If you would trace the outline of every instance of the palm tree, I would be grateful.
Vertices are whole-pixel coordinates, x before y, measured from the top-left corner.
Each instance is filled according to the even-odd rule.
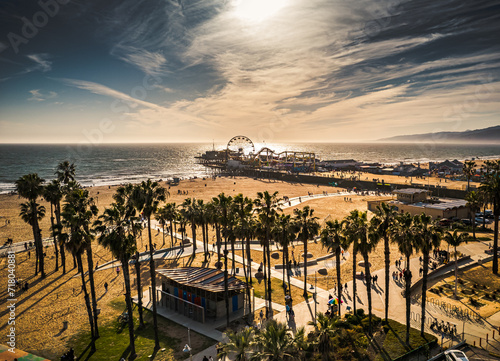
[[[390,283],[389,279],[390,267],[390,251],[388,231],[394,221],[395,216],[397,213],[395,209],[395,206],[391,206],[384,202],[383,202],[375,209],[375,215],[374,219],[376,223],[379,237],[382,237],[384,241],[384,249],[385,271],[385,322],[388,323],[389,297],[389,292]]]
[[[62,184],[67,185],[71,182],[75,180],[75,167],[74,163],[69,163],[69,161],[63,161],[58,164],[55,174],[56,174],[57,178]]]
[[[124,204],[119,204],[113,203],[110,208],[105,209],[103,213],[96,222],[96,231],[100,234],[98,239],[99,243],[110,250],[114,256],[120,261],[122,266],[125,286],[125,297],[128,315],[129,340],[130,344],[130,354],[129,359],[134,359],[136,355],[133,318],[132,301],[131,294],[130,279],[129,262],[132,255],[136,250],[136,242],[132,228],[140,225],[129,222],[128,212]]]
[[[471,191],[469,192],[468,192],[465,198],[471,214],[471,220],[473,232],[473,237],[475,241],[476,239],[476,235],[475,231],[476,227],[475,214],[479,211],[481,206],[483,202],[481,195],[481,192],[475,191]]]
[[[294,341],[287,326],[283,323],[278,323],[271,319],[266,325],[265,329],[256,335],[254,344],[257,349],[257,351],[252,358],[252,360],[272,361],[293,360],[295,354]]]
[[[494,230],[493,253],[493,263],[492,270],[494,274],[498,274],[498,239],[499,227],[500,205],[500,172],[496,166],[491,173],[486,174],[486,178],[484,182],[480,185],[480,189],[493,204],[494,220]]]
[[[322,313],[317,313],[316,318],[316,322],[310,321],[307,323],[310,325],[314,325],[315,327],[314,338],[315,340],[314,344],[316,351],[320,353],[323,361],[333,361],[332,352],[334,347],[333,342],[335,336],[337,332],[337,326],[338,318],[331,318]]]
[[[309,341],[305,331],[304,327],[300,327],[296,332],[294,336],[294,344],[293,346],[295,350],[297,360],[304,361],[309,360],[313,354],[312,345]]]
[[[273,313],[272,309],[271,284],[271,273],[270,250],[271,229],[276,217],[278,211],[280,211],[278,193],[277,191],[271,194],[267,191],[263,192],[258,192],[255,201],[256,210],[259,220],[263,227],[264,235],[263,233],[264,249],[264,258],[267,258],[267,288],[268,292],[267,296],[268,304],[268,317],[272,317]]]
[[[207,259],[209,254],[208,247],[208,222],[206,205],[202,199],[198,199],[196,203],[197,215],[197,224],[201,227],[202,231],[202,239],[204,255],[204,262],[207,263]]]
[[[139,328],[144,328],[143,310],[142,303],[143,293],[141,277],[141,269],[140,254],[138,250],[138,234],[140,234],[142,230],[140,220],[136,215],[136,209],[133,197],[135,186],[131,184],[127,184],[124,186],[117,187],[116,193],[112,196],[118,206],[123,206],[126,210],[125,216],[130,226],[135,243],[135,261],[134,261],[136,277],[136,286],[138,297]]]
[[[432,217],[423,213],[416,218],[417,236],[417,246],[423,255],[423,267],[422,290],[421,317],[421,335],[424,336],[424,331],[426,316],[426,299],[430,252],[440,246],[442,233],[436,223],[432,223]]]
[[[85,273],[83,268],[82,255],[91,242],[91,235],[85,230],[84,225],[88,220],[84,217],[82,220],[82,213],[78,211],[75,202],[74,197],[68,197],[64,205],[62,214],[63,224],[69,233],[65,233],[61,234],[67,248],[73,255],[77,262],[78,271],[81,276],[82,286],[83,293],[88,315],[91,332],[91,352],[95,352],[96,348],[95,346],[96,334],[95,327],[96,325],[89,296],[86,285]]]
[[[380,239],[377,227],[377,222],[375,221],[368,225],[367,216],[367,212],[362,212],[360,215],[358,224],[360,237],[359,240],[359,250],[363,257],[365,272],[365,279],[367,292],[369,319],[369,328],[368,332],[371,337],[372,334],[372,305],[371,282],[371,275],[370,270],[369,255],[375,248]]]
[[[151,230],[151,217],[157,210],[160,202],[166,200],[166,191],[158,182],[154,182],[149,179],[148,180],[135,187],[133,197],[134,202],[137,209],[142,212],[147,221],[149,244],[149,250],[150,276],[151,280],[153,317],[153,323],[155,338],[155,345],[154,349],[158,350],[160,346],[159,341],[157,317],[157,301],[156,278],[152,237]]]
[[[172,249],[174,246],[174,222],[177,218],[177,207],[175,202],[171,203],[167,203],[163,208],[163,210],[166,221],[169,221],[170,225],[171,245]]]
[[[89,191],[81,188],[74,188],[66,195],[66,202],[71,205],[71,208],[78,220],[78,225],[84,233],[86,242],[84,243],[87,260],[89,281],[92,300],[95,334],[96,340],[99,336],[97,317],[98,319],[97,310],[97,302],[94,279],[93,275],[94,271],[92,249],[93,229],[91,229],[92,220],[98,213],[98,209],[93,200],[89,195]]]
[[[181,213],[187,222],[191,225],[192,239],[192,256],[194,260],[196,252],[197,245],[196,244],[196,230],[198,218],[198,212],[197,208],[196,199],[192,198],[188,198],[181,204],[182,210],[181,208]]]
[[[282,254],[283,278],[283,286],[285,289],[285,270],[287,275],[288,286],[287,288],[290,295],[291,293],[291,288],[290,271],[288,270],[289,260],[289,251],[288,247],[295,239],[295,225],[292,221],[291,216],[289,215],[280,214],[276,220],[276,224],[274,230],[275,236],[277,240],[283,251]]]
[[[404,273],[405,281],[405,292],[404,296],[406,300],[406,344],[409,345],[410,329],[410,314],[411,308],[410,291],[411,283],[410,258],[413,253],[415,246],[415,228],[413,223],[414,219],[409,213],[398,214],[395,222],[389,231],[391,236],[392,241],[398,245],[399,252],[405,257],[405,269]]]
[[[38,226],[38,222],[42,220],[46,213],[45,207],[40,205],[34,201],[28,201],[20,205],[20,216],[22,220],[32,226],[34,233]],[[42,259],[40,266],[41,277],[44,278],[45,274],[43,270],[43,254]],[[36,244],[37,261],[39,259],[38,254],[44,250],[40,251],[40,248],[38,244]],[[35,270],[35,275],[37,275],[38,269],[37,264]]]
[[[444,238],[445,242],[449,244],[450,246],[454,247],[455,269],[455,284],[454,295],[456,299],[457,297],[458,274],[457,257],[458,259],[457,247],[461,245],[463,242],[467,243],[469,236],[469,234],[464,232],[465,233],[458,234],[457,230],[456,229],[453,233],[449,232],[445,232]]]
[[[55,266],[55,271],[57,271],[59,266],[59,261],[58,263],[59,255],[58,245],[60,242],[60,238],[58,235],[60,231],[60,220],[58,208],[63,197],[62,189],[59,180],[53,180],[52,182],[46,185],[43,192],[43,196],[46,201],[50,203],[51,209],[51,226],[53,238],[56,259]],[[62,261],[63,265],[63,273],[65,273],[64,261]],[[54,214],[54,209],[57,218],[55,223]],[[63,252],[61,246],[61,258]]]
[[[36,248],[36,254],[35,275],[37,275],[39,270],[43,279],[45,277],[44,262],[43,247],[40,227],[38,221],[44,217],[45,213],[45,209],[43,206],[43,213],[37,202],[38,197],[42,195],[43,191],[43,184],[44,180],[34,173],[20,177],[15,183],[16,189],[20,197],[26,198],[30,204],[29,206],[25,204],[25,207],[21,207],[21,213],[24,221],[31,225],[33,233],[34,241]],[[28,215],[32,217],[28,222],[26,217]],[[29,210],[29,213],[24,212]]]
[[[474,161],[465,161],[463,168],[463,172],[467,179],[467,191],[471,190],[470,189],[470,180],[475,174],[475,167],[476,165]]]
[[[307,295],[307,271],[308,241],[318,235],[319,230],[320,226],[318,222],[318,217],[314,216],[314,210],[309,207],[310,206],[305,206],[302,210],[294,209],[294,222],[296,226],[297,234],[297,239],[303,242],[304,246],[304,297],[308,296]]]
[[[341,254],[341,250],[348,247],[348,243],[346,239],[343,235],[342,223],[337,220],[330,220],[326,222],[325,227],[321,232],[321,242],[323,247],[327,248],[329,252],[335,252],[336,262],[337,290],[338,297],[339,301],[338,310],[338,317],[341,318],[341,311],[340,302],[342,293],[341,274],[341,262],[340,258]]]
[[[158,209],[155,215],[155,218],[158,222],[162,228],[162,237],[163,241],[162,244],[162,248],[165,244],[165,227],[167,222],[166,213],[166,206],[165,206]]]
[[[359,230],[357,224],[360,212],[357,210],[353,210],[342,222],[342,226],[344,230],[344,236],[346,240],[347,245],[352,245],[352,250],[353,278],[353,311],[356,316],[357,314],[357,306],[356,302],[357,288],[356,276],[357,266],[357,257],[359,241]]]
[[[244,328],[237,332],[229,330],[225,333],[227,339],[220,349],[218,355],[217,354],[218,359],[228,359],[236,361],[246,361],[250,360],[253,352],[253,341],[255,334],[254,329],[250,327]]]

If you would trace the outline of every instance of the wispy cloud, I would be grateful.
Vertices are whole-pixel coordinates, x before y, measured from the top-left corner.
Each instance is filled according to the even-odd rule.
[[[43,53],[39,53],[41,54],[33,54],[27,55],[28,58],[34,62],[35,62],[35,65],[29,67],[27,72],[36,71],[34,70],[39,70],[43,72],[47,72],[51,70],[52,68],[52,62],[48,60],[49,56],[50,55]]]
[[[119,45],[119,46],[114,47],[111,53],[115,56],[139,69],[146,74],[151,75],[155,75],[164,74],[165,70],[164,66],[166,63],[165,57],[159,52],[151,52],[147,50],[133,47],[131,46],[123,46]]]
[[[55,98],[57,97],[57,93],[53,91],[43,92],[39,89],[34,89],[29,91],[31,95],[31,97],[27,99],[30,101],[35,101],[40,102]]]

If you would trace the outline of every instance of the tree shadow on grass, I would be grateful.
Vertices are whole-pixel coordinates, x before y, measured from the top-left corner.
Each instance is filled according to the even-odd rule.
[[[91,350],[91,343],[90,341],[86,348],[82,351],[80,355],[77,356],[77,360],[82,360],[86,361],[90,359],[95,352]],[[88,355],[87,354],[85,358],[83,358],[87,352],[87,351],[89,352]]]

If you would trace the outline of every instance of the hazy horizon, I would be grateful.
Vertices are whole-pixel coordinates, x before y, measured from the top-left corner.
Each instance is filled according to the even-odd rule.
[[[109,144],[226,142],[234,135],[243,134],[255,141],[273,143],[369,143],[393,136],[485,128],[499,124],[500,115],[500,44],[497,39],[500,28],[500,12],[496,1],[466,2],[451,0],[441,2],[400,0],[347,2],[338,0],[283,0],[177,1],[133,0],[101,2],[93,0],[81,3],[51,0],[37,2],[7,0],[0,3],[0,144],[75,144],[84,142]]]

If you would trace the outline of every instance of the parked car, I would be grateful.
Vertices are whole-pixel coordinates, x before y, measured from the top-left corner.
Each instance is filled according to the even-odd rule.
[[[448,350],[444,353],[447,361],[469,361],[469,360],[465,354],[464,352],[457,350]]]
[[[494,222],[490,219],[481,217],[477,217],[475,218],[476,222],[477,222],[482,225],[484,220],[485,225],[486,224],[490,224]]]
[[[470,219],[464,218],[466,219],[463,219],[459,220],[465,225],[472,225],[472,223]],[[483,222],[479,222],[476,220],[474,220],[476,225],[481,225],[482,223]]]
[[[439,226],[444,227],[449,227],[451,225],[452,221],[450,219],[444,218],[439,220]]]

